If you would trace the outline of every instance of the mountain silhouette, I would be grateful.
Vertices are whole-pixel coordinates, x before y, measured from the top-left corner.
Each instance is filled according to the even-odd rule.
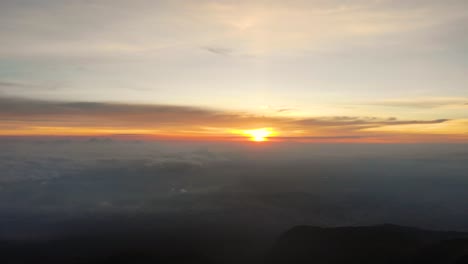
[[[146,232],[132,230],[120,231],[92,232],[88,234],[69,235],[61,238],[43,241],[22,241],[0,240],[0,263],[15,264],[43,263],[48,264],[154,264],[221,264],[242,263],[275,264],[300,264],[304,263],[321,264],[351,264],[355,263],[366,264],[468,264],[468,233],[458,232],[432,231],[386,224],[374,226],[325,228],[309,226],[297,226],[282,234],[267,252],[252,244],[252,255],[265,256],[263,260],[253,258],[244,252],[247,240],[237,239],[231,235],[221,234],[213,228],[202,229],[197,233],[178,229],[164,232],[147,230]]]
[[[266,263],[271,264],[302,263],[327,264],[356,263],[365,264],[369,263],[390,264],[414,264],[418,263],[431,264],[455,264],[468,263],[468,233],[454,232],[430,231],[414,228],[386,224],[375,226],[324,228],[308,226],[298,226],[291,229],[282,235],[274,245],[266,259]]]

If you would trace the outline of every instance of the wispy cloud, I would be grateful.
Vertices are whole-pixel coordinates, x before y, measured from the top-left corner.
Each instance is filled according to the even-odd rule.
[[[0,91],[4,91],[20,89],[29,89],[39,87],[41,87],[35,84],[24,83],[22,82],[4,81],[0,81]]]
[[[329,118],[326,117],[317,119],[316,118],[308,119],[303,119],[295,122],[305,126],[309,125],[313,126],[315,125],[323,127],[334,127],[338,126],[357,127],[363,126],[366,127],[375,127],[393,125],[431,124],[443,123],[449,121],[449,119],[423,120],[398,120],[394,118],[388,119],[381,119],[374,117],[333,117]]]
[[[203,47],[203,49],[209,52],[219,55],[230,55],[233,51],[232,49],[220,47]]]
[[[278,113],[289,112],[294,110],[296,109],[290,108],[282,108],[277,110]]]
[[[384,100],[364,103],[364,104],[373,105],[395,107],[418,108],[439,108],[437,107],[465,108],[468,103],[468,98],[462,97],[444,97],[440,98],[420,98],[404,99],[400,99]]]
[[[0,80],[0,92],[7,94],[10,94],[18,92],[18,90],[22,90],[24,92],[34,93],[36,91],[54,91],[60,88],[57,84],[47,83],[26,82],[18,81],[4,81]]]
[[[142,53],[150,54],[156,47],[189,44],[195,46],[202,46],[211,44],[222,45],[235,43],[246,52],[262,54],[280,50],[303,49],[313,49],[317,50],[335,48],[344,40],[351,45],[371,45],[376,46],[385,44],[386,40],[376,41],[374,37],[391,34],[407,34],[419,30],[423,30],[458,19],[465,15],[466,2],[462,1],[451,1],[449,5],[438,1],[418,1],[418,4],[410,4],[406,1],[331,1],[289,1],[286,6],[283,1],[213,1],[209,0],[195,1],[143,1],[131,2],[118,0],[110,2],[106,1],[93,2],[81,1],[66,4],[61,1],[48,1],[41,5],[20,1],[7,0],[1,2],[0,23],[6,26],[0,29],[0,34],[9,38],[2,39],[4,43],[0,48],[0,55],[9,56],[46,55],[59,56],[81,56],[91,53],[97,56],[120,55]],[[210,48],[214,53],[226,54],[218,48]],[[165,25],[160,27],[151,27],[147,25]]]

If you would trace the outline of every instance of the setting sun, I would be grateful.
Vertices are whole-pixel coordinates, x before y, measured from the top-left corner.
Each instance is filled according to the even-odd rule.
[[[273,133],[272,129],[268,128],[263,128],[259,129],[249,130],[244,130],[243,133],[249,136],[252,141],[261,142],[266,141],[268,140],[268,136],[271,136]]]

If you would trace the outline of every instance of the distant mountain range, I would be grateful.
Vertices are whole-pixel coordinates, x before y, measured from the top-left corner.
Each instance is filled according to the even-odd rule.
[[[148,264],[152,263],[163,264],[176,263],[205,264],[230,263],[299,264],[305,263],[318,264],[418,264],[468,264],[468,233],[458,232],[432,231],[386,224],[374,226],[325,228],[309,226],[297,226],[282,234],[267,252],[263,261],[255,260],[238,261],[241,251],[236,253],[236,248],[242,248],[241,241],[225,238],[218,241],[193,236],[188,233],[182,233],[175,236],[170,234],[110,233],[77,235],[46,241],[0,241],[0,264],[27,264],[31,263],[50,264],[114,264]],[[219,259],[222,249],[231,254]],[[215,237],[208,232],[206,237]]]

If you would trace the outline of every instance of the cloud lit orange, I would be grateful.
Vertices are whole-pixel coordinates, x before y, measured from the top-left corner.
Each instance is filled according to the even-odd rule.
[[[246,112],[236,112],[186,106],[155,105],[79,102],[41,101],[42,100],[0,98],[0,136],[105,136],[114,137],[129,136],[135,138],[161,140],[165,139],[182,140],[206,140],[267,141],[273,137],[277,141],[338,142],[443,142],[468,142],[468,121],[461,119],[447,119],[411,120],[366,116],[333,116],[297,117],[260,115]]]

